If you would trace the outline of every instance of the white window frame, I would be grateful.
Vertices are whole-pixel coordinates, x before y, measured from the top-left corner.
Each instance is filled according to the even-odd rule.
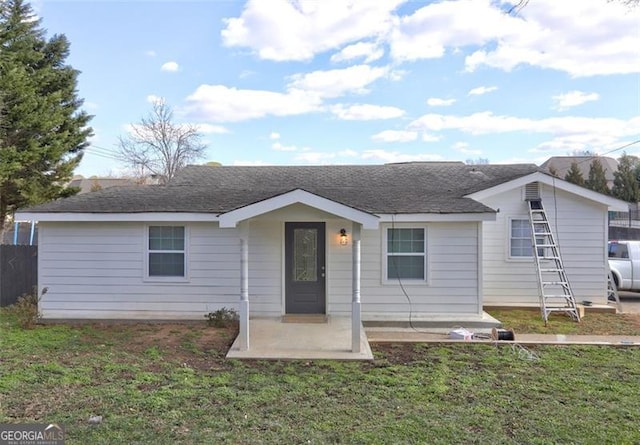
[[[533,258],[533,252],[531,252],[531,255],[525,256],[516,256],[512,255],[512,242],[514,238],[512,236],[513,221],[524,221],[528,227],[530,226],[529,217],[527,216],[514,216],[508,218],[507,237],[507,250],[506,254],[508,259],[512,261],[531,261]],[[539,253],[541,256],[544,252],[541,252],[542,248],[538,248]],[[531,245],[531,239],[529,236],[528,240]],[[525,239],[523,238],[516,238],[519,239]]]
[[[187,225],[178,223],[157,223],[153,224],[147,224],[144,229],[144,258],[143,262],[144,270],[143,281],[154,282],[163,282],[172,283],[189,281],[188,257],[189,253],[189,241],[190,237],[189,228]],[[149,233],[151,227],[184,227],[184,250],[153,250],[149,249]],[[183,253],[184,261],[184,276],[159,276],[149,275],[149,261],[150,253]]]
[[[426,225],[406,224],[396,224],[392,225],[381,225],[382,233],[382,266],[381,275],[383,284],[397,284],[400,282],[404,285],[420,285],[429,284],[430,275],[429,268],[428,230]],[[419,256],[418,252],[404,253],[388,253],[388,234],[390,229],[420,229],[424,231],[424,251],[422,254],[424,257],[424,278],[388,278],[388,260],[389,256]]]

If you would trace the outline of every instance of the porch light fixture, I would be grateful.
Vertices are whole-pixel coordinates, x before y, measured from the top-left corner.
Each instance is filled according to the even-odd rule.
[[[346,229],[342,228],[340,231],[340,245],[344,245],[343,246],[347,245],[348,241],[348,238]]]

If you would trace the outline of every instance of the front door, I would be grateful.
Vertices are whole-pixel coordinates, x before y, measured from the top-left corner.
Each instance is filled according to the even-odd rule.
[[[290,314],[325,314],[325,222],[287,222],[285,226],[285,313]]]

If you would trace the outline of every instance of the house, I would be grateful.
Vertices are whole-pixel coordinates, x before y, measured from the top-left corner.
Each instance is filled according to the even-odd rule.
[[[45,319],[201,319],[204,314],[224,307],[240,309],[240,337],[247,348],[249,317],[279,317],[290,314],[325,314],[351,317],[354,335],[362,323],[428,320],[435,316],[482,317],[484,304],[505,305],[537,304],[536,275],[532,258],[525,191],[540,195],[557,230],[568,273],[578,297],[606,304],[606,275],[607,211],[625,208],[627,204],[548,175],[534,165],[466,165],[458,162],[418,163],[376,165],[324,166],[186,167],[170,185],[111,188],[48,203],[21,211],[19,217],[39,220],[39,288],[48,288],[40,303]]]
[[[553,156],[543,163],[540,167],[544,171],[554,174],[561,178],[565,178],[573,163],[576,163],[584,179],[588,179],[591,166],[594,159],[598,159],[602,165],[609,190],[613,187],[614,175],[618,168],[618,161],[614,158],[602,156]]]
[[[78,194],[82,194],[113,187],[138,186],[139,182],[131,178],[98,177],[94,176],[86,178],[81,175],[77,175],[69,182],[68,187],[79,188]]]

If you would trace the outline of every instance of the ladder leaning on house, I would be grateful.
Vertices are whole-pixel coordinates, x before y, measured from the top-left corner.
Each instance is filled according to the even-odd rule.
[[[580,316],[571,287],[565,272],[558,245],[554,236],[540,197],[533,199],[527,199],[529,210],[529,218],[532,236],[532,251],[537,273],[541,312],[546,326],[550,313],[564,313],[570,316],[575,321],[580,321]]]

